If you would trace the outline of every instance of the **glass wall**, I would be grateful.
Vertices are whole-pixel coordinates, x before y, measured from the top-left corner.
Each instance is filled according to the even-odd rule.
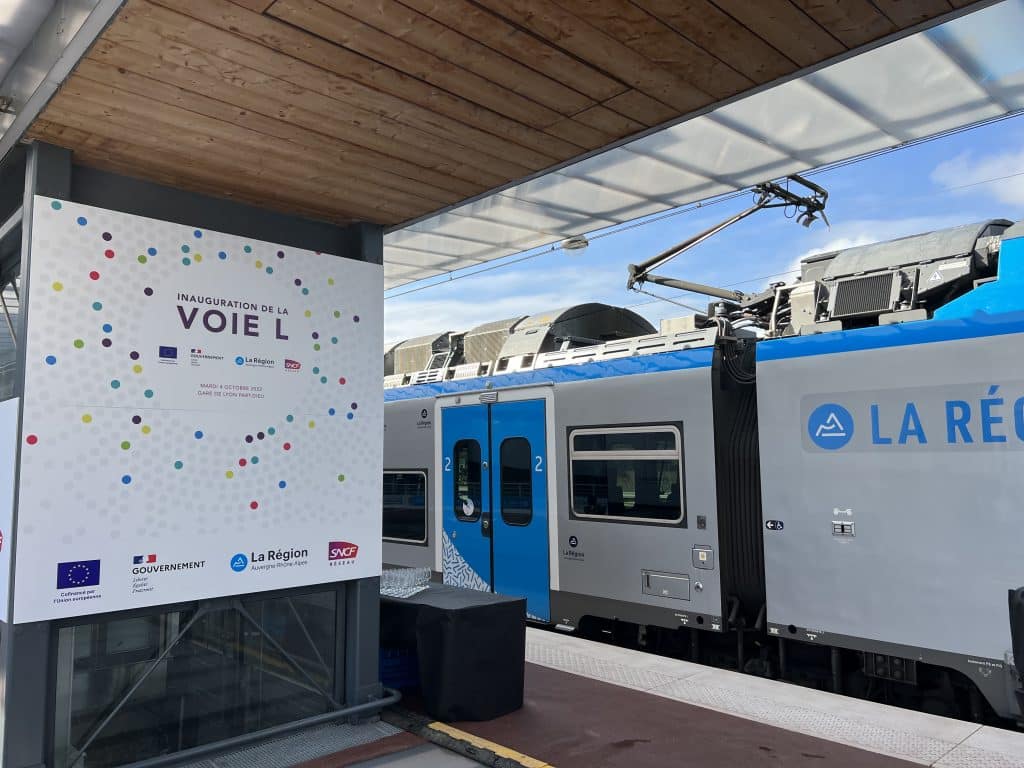
[[[66,626],[59,629],[54,732],[55,767],[71,768],[84,747],[87,768],[105,768],[174,752],[326,712],[337,708],[329,701],[335,689],[335,649],[345,641],[336,637],[336,601],[339,593],[332,589],[298,596],[248,599],[243,602],[244,613],[229,607],[200,614],[196,619],[197,608],[167,613]],[[148,676],[128,698],[124,698],[151,668]]]

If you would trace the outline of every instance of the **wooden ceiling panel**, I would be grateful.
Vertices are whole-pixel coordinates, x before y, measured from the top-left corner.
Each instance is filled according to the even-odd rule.
[[[105,31],[29,131],[29,136],[72,148],[81,163],[193,190],[331,221],[369,220],[391,226],[419,218],[717,103],[965,5],[965,0],[127,0],[117,19]]]

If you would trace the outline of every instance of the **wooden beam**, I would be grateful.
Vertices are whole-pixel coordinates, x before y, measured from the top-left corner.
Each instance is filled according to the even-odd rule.
[[[583,124],[612,136],[619,137],[627,136],[641,131],[645,126],[621,115],[601,105],[588,108],[574,116],[575,120]]]
[[[895,25],[868,0],[793,0],[794,4],[839,40],[848,48],[855,48],[896,31]]]
[[[161,103],[180,107],[204,116],[253,130],[275,138],[290,141],[320,153],[328,160],[336,158],[359,170],[357,176],[417,192],[421,191],[427,196],[441,195],[451,201],[471,196],[481,191],[479,186],[461,180],[450,174],[440,172],[339,140],[332,136],[297,126],[293,123],[214,99],[166,82],[155,80],[135,71],[148,69],[146,57],[110,43],[103,43],[78,65],[76,73],[87,79],[108,84],[124,92],[146,97]]]
[[[639,6],[738,71],[755,83],[765,83],[790,73],[797,68],[796,64],[720,9],[709,0],[633,0]]]
[[[846,48],[837,39],[788,0],[713,0],[715,5],[779,51],[802,67],[814,65],[844,52]]]
[[[568,54],[555,45],[526,31],[499,15],[482,8],[469,0],[402,0],[403,4],[495,50],[520,61],[537,71],[561,82],[596,101],[604,101],[626,91],[626,85],[607,75],[599,68]]]
[[[896,25],[901,28],[906,28],[950,12],[954,7],[946,0],[873,0],[879,9]]]
[[[273,4],[274,0],[230,0],[234,3],[249,10],[259,13],[263,13]]]
[[[602,102],[604,106],[622,115],[635,120],[649,127],[655,126],[677,117],[678,111],[635,89],[630,89]]]
[[[560,119],[559,113],[510,91],[496,87],[494,83],[480,76],[339,12],[316,0],[277,0],[268,12],[271,16],[390,67],[524,124],[544,128]]]
[[[395,0],[376,0],[372,4],[360,0],[321,0],[325,5],[382,32],[487,80],[494,85],[534,101],[564,116],[569,116],[596,104],[595,100],[565,85],[559,80],[538,72],[526,65],[521,53],[518,57],[507,56]]]
[[[660,68],[675,75],[717,99],[729,97],[752,86],[752,81],[654,16],[628,0],[556,0],[558,5],[582,20],[632,49]]]
[[[674,73],[665,70],[628,46],[566,11],[551,0],[476,0],[479,4],[521,26],[583,60],[601,67],[605,72],[683,113],[708,105],[712,99],[710,95]]]
[[[427,167],[442,169],[479,185],[484,177],[518,176],[552,163],[546,156],[511,145],[488,134],[480,136],[456,123],[444,135],[445,141],[438,141],[437,133],[428,133],[423,127],[431,124],[412,125],[413,119],[400,112],[384,115],[359,108],[361,101],[338,90],[339,99],[323,98],[299,85],[227,60],[180,42],[163,38],[154,31],[172,29],[164,22],[151,23],[146,17],[132,16],[111,26],[96,49],[109,52],[108,44],[116,43],[132,50],[149,62],[151,68],[146,74],[158,80],[165,78],[179,86],[272,116],[330,134],[347,141]],[[302,83],[317,84],[317,72],[305,72]],[[132,67],[131,57],[122,56],[118,66]],[[203,41],[208,48],[215,48],[216,40]],[[425,120],[435,116],[430,113],[418,116]],[[155,52],[160,58],[155,60],[149,55]]]
[[[189,33],[203,34],[213,28],[230,34],[237,44],[224,53],[225,58],[232,58],[240,46],[247,41],[283,54],[286,62],[302,62],[337,75],[368,92],[386,94],[494,135],[557,159],[567,159],[578,152],[578,148],[536,129],[525,125],[361,56],[275,19],[246,11],[223,0],[154,0],[155,4],[190,17]],[[140,6],[137,0],[133,0],[132,7]]]

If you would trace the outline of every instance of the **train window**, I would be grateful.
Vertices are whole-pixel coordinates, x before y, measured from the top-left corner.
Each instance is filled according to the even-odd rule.
[[[479,519],[482,508],[481,455],[480,444],[475,440],[463,439],[456,442],[454,448],[454,470],[453,474],[455,515],[459,521],[474,522]]]
[[[686,524],[682,490],[682,467],[681,432],[677,426],[659,425],[641,427],[593,428],[574,430],[570,436],[570,465],[572,510],[574,517]]]
[[[532,454],[529,441],[521,437],[507,438],[502,442],[500,450],[500,475],[501,513],[502,519],[506,524],[524,526],[530,523],[533,515],[532,504],[532,489],[533,469]]]
[[[393,541],[422,544],[427,542],[426,471],[385,471],[383,490],[383,539]]]

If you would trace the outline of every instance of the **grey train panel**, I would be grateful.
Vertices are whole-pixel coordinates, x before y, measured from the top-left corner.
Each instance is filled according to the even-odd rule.
[[[686,623],[673,615],[679,611],[721,618],[722,604],[719,569],[695,570],[690,553],[694,546],[719,548],[711,382],[711,368],[704,368],[557,384],[554,398],[558,487],[558,561],[560,590],[573,594],[665,608],[662,624],[676,627]],[[574,428],[641,424],[664,425],[682,423],[683,484],[687,526],[574,518],[570,513],[569,455],[568,432]],[[690,600],[682,600],[644,593],[644,571],[685,576],[690,578]],[[697,529],[697,516],[706,518],[706,529]],[[553,612],[558,610],[558,597],[553,598]]]
[[[769,627],[774,634],[791,625],[802,629],[800,639],[841,645],[843,635],[973,658],[974,681],[989,677],[1008,657],[1010,645],[1006,595],[1022,583],[1020,503],[1024,496],[1023,443],[1016,433],[1014,402],[1024,394],[1024,361],[1016,352],[1024,338],[1011,335],[766,361],[757,365],[764,519],[783,523],[780,530],[765,530],[764,540]],[[841,405],[840,421],[851,421],[842,447],[823,450],[813,440],[807,423],[821,404]],[[950,413],[961,420],[973,443],[950,420]],[[991,701],[1000,714],[1007,714],[1007,702]],[[984,410],[999,420],[983,424]]]
[[[396,542],[385,539],[383,543],[383,564],[413,567],[434,567],[434,527],[435,513],[433,499],[434,467],[434,398],[387,402],[384,409],[384,472],[400,470],[427,472],[426,495],[427,518],[426,523],[426,544]]]

